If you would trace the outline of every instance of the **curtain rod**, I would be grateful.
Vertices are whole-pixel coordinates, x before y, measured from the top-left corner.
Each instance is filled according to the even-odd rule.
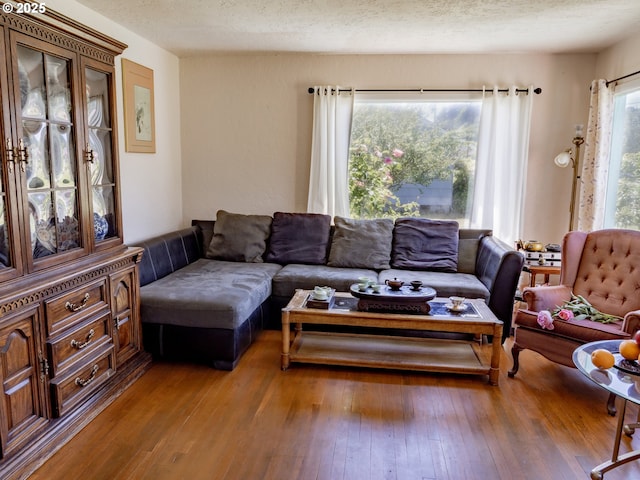
[[[631,73],[617,78],[612,80],[608,80],[606,81],[606,85],[608,88],[609,84],[614,83],[621,80],[640,74],[640,71],[636,71],[636,72]]]
[[[426,92],[444,92],[448,93],[453,92],[480,92],[491,93],[494,91],[490,89],[340,89],[339,92],[349,92],[353,91],[358,92],[415,92],[421,93]],[[543,91],[539,86],[533,90],[534,93],[539,94]],[[517,93],[529,92],[529,89],[516,89]],[[308,94],[313,94],[315,90],[313,87],[308,87]],[[510,89],[498,89],[498,92],[508,92]]]

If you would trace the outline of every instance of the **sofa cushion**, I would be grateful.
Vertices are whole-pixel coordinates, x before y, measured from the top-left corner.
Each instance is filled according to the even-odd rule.
[[[383,283],[388,279],[398,278],[406,283],[416,280],[422,281],[424,286],[428,286],[434,288],[438,297],[461,296],[472,299],[481,298],[487,301],[490,296],[490,292],[484,284],[473,274],[456,273],[429,271],[410,271],[399,269],[391,269],[380,272],[379,277],[379,282]]]
[[[392,267],[399,268],[451,272],[457,272],[458,254],[459,228],[457,221],[435,220],[423,218],[404,217],[396,220],[394,229],[391,262]]]
[[[338,267],[365,268],[378,270],[390,268],[390,260],[394,223],[392,219],[353,219],[336,216],[334,219],[335,227],[327,266]]]
[[[272,217],[264,215],[247,215],[231,213],[219,209],[217,216],[210,245],[206,253],[207,258],[222,260],[242,262],[263,262],[263,255],[266,249],[266,245],[271,229]]]
[[[369,269],[347,268],[332,267],[321,265],[314,265],[290,264],[285,266],[277,272],[273,279],[273,295],[280,297],[292,297],[296,289],[312,289],[316,286],[329,286],[339,291],[348,291],[351,285],[358,282],[358,277],[367,277],[373,280],[377,280],[378,276],[377,272]]]
[[[200,259],[163,278],[149,284],[140,289],[142,321],[147,323],[180,325],[190,327],[236,329],[271,295],[272,278],[282,266],[275,264],[230,262],[206,259]]]
[[[290,263],[319,265],[326,263],[327,253],[330,235],[331,219],[329,215],[305,213],[293,213],[275,212],[273,218],[272,229],[266,261],[285,265]]]

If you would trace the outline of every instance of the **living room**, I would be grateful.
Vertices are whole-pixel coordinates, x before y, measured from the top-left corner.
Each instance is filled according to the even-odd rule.
[[[608,42],[606,46],[564,50],[561,46],[519,52],[497,46],[494,51],[447,53],[406,53],[382,54],[288,52],[201,52],[182,55],[170,52],[128,28],[88,8],[90,1],[52,0],[46,6],[128,45],[121,57],[153,69],[156,147],[154,154],[128,153],[122,145],[119,153],[124,242],[130,245],[189,225],[192,219],[214,219],[217,211],[272,215],[275,211],[306,212],[314,101],[306,89],[315,85],[347,85],[356,88],[387,89],[422,88],[474,89],[486,86],[532,85],[543,90],[533,100],[522,238],[560,244],[568,226],[572,169],[559,169],[552,160],[560,152],[570,147],[576,124],[588,124],[590,86],[593,79],[613,79],[639,70],[640,33],[632,32]],[[573,371],[536,357],[518,380],[501,379],[501,387],[493,388],[475,380],[413,375],[394,378],[380,373],[364,373],[361,386],[343,386],[355,379],[352,371],[336,370],[332,375],[315,368],[313,379],[307,379],[295,369],[286,373],[294,382],[331,397],[331,402],[316,404],[320,415],[347,398],[360,405],[388,395],[391,400],[374,411],[361,413],[376,419],[381,431],[349,450],[334,450],[346,458],[344,471],[334,472],[337,462],[317,468],[319,478],[487,478],[498,471],[501,478],[530,478],[542,471],[542,478],[586,478],[591,467],[608,456],[616,420],[604,413],[605,394]],[[215,414],[196,416],[190,400],[230,419],[215,425],[226,439],[266,456],[256,441],[235,437],[233,421],[256,429],[256,438],[268,443],[269,429],[280,431],[277,441],[310,445],[302,438],[282,433],[287,427],[287,416],[263,425],[218,409],[243,399],[242,388],[248,395],[265,396],[256,411],[269,408],[288,392],[279,368],[278,337],[270,336],[242,360],[256,372],[244,378],[182,365],[162,364],[140,380],[143,389],[187,412],[191,431],[180,430],[176,440],[165,436],[159,443],[173,447],[176,456],[161,467],[140,461],[139,470],[130,466],[139,459],[126,458],[128,478],[278,478],[292,462],[291,479],[312,470],[299,462],[326,462],[325,457],[308,460],[286,451],[266,469],[239,466],[236,455],[218,471],[201,471],[194,464],[181,471],[173,468],[192,441],[211,441],[211,449],[225,448],[223,439],[207,435],[190,437],[203,424],[216,421]],[[400,455],[420,457],[418,444],[451,431],[431,471],[422,465],[419,477],[409,461],[385,475],[384,446],[393,448],[385,427],[400,428],[398,418],[386,419],[384,413],[408,417],[412,412],[396,412],[394,402],[412,404],[435,390],[440,404],[452,403],[469,421],[469,425],[437,405],[413,413],[420,417],[420,428],[427,428],[431,418],[440,418],[436,426]],[[121,130],[124,124],[121,61],[116,59],[118,125]],[[361,472],[349,459],[370,448],[370,463]],[[569,446],[571,422],[575,423],[580,445],[585,451],[583,458]],[[171,388],[158,385],[165,379],[185,390],[191,398],[171,397]],[[606,476],[613,479],[640,475],[636,464]],[[96,478],[123,478],[112,462],[111,469],[103,464]],[[520,450],[537,452],[531,455],[532,467],[502,457],[523,455]],[[119,432],[126,431],[113,410],[107,410],[106,422]],[[335,443],[340,444],[340,435],[355,436],[355,431],[336,423]],[[69,473],[49,465],[39,474],[62,478]],[[469,441],[463,429],[484,422],[492,426],[474,431]],[[125,417],[140,401],[126,396],[133,404],[118,403]],[[490,411],[494,403],[510,411],[503,417]],[[109,432],[109,425],[95,432],[89,443]],[[466,455],[447,452],[458,441]],[[516,415],[527,402],[535,403],[535,409]],[[177,428],[175,422],[155,426],[149,430]],[[484,464],[485,456],[492,456],[498,470]],[[506,345],[502,367],[510,365],[509,350]],[[524,438],[536,439],[519,447],[511,443]],[[132,438],[144,444],[144,434],[138,429]],[[294,428],[305,429],[305,422],[296,417]],[[577,404],[571,415],[563,413],[574,400]],[[215,381],[200,389],[188,386],[187,380],[200,385]],[[418,386],[409,393],[401,393],[404,385]],[[330,394],[325,384],[342,385]],[[514,433],[520,420],[524,433]],[[637,446],[637,440],[627,440],[628,447]],[[199,452],[197,458],[205,462],[206,453]],[[470,393],[479,397],[467,404]],[[487,408],[471,408],[476,402]],[[537,444],[543,438],[549,445]]]

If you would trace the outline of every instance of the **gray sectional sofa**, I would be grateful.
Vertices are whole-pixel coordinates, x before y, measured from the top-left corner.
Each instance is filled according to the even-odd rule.
[[[382,283],[387,279],[420,280],[437,291],[438,296],[460,295],[469,298],[483,298],[498,318],[504,322],[504,340],[510,331],[514,295],[523,263],[522,255],[494,237],[490,230],[458,229],[457,223],[414,218],[366,220],[357,220],[335,217],[335,225],[327,215],[276,212],[273,216],[243,215],[219,211],[216,221],[193,221],[190,227],[153,238],[139,244],[145,251],[140,266],[142,323],[144,347],[158,358],[189,360],[208,364],[220,369],[231,371],[262,329],[280,328],[280,312],[298,288],[311,289],[317,285],[327,285],[340,291],[348,291],[349,286],[365,276]]]

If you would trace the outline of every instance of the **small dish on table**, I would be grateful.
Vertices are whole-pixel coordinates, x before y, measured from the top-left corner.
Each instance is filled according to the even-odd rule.
[[[447,303],[444,307],[453,312],[463,312],[467,309],[467,305],[463,304],[455,305],[452,303]]]

